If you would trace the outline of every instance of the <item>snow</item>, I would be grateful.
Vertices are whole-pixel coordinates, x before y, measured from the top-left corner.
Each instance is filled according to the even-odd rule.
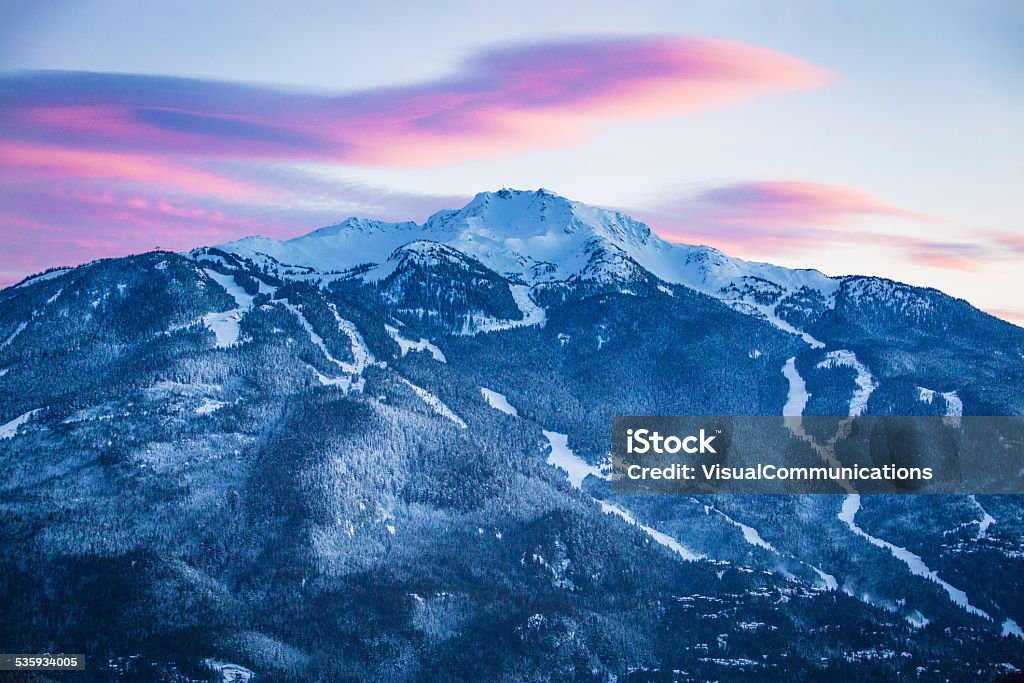
[[[765,541],[755,529],[731,518],[725,515],[728,522],[740,528],[747,543],[767,550],[772,552],[776,552],[774,547]]]
[[[607,478],[598,467],[590,465],[571,450],[568,445],[568,435],[543,429],[542,431],[551,449],[546,462],[565,472],[570,483],[576,490],[582,490],[582,482],[590,475],[600,478]],[[604,501],[599,501],[604,513],[613,513],[632,525],[636,526],[661,545],[669,548],[688,561],[700,560],[701,556],[695,554],[683,546],[675,539],[650,527],[641,524],[626,510],[614,504]],[[481,387],[481,392],[486,402],[492,407],[509,415],[518,416],[518,411],[507,400],[505,396],[497,392]],[[496,537],[500,539],[502,534],[497,533]]]
[[[521,326],[543,325],[546,321],[546,314],[544,309],[534,303],[530,296],[530,288],[524,285],[514,285],[509,288],[516,303],[523,315],[523,320],[519,322]]]
[[[25,287],[56,278],[70,272],[71,268],[64,268],[62,269],[58,269],[38,275],[29,278],[16,286],[19,288]]]
[[[484,399],[491,407],[511,416],[518,416],[518,411],[508,401],[504,395],[486,388],[482,387],[480,389]]]
[[[767,306],[732,293],[754,286],[779,292],[776,301],[804,287],[821,293],[827,302],[833,299],[841,281],[813,270],[792,269],[730,257],[712,248],[670,243],[657,236],[644,224],[621,213],[568,200],[546,190],[528,191],[505,190],[480,193],[462,209],[438,211],[421,226],[411,222],[393,223],[354,218],[287,241],[251,236],[218,248],[251,259],[289,278],[329,280],[332,276],[355,267],[373,264],[362,277],[373,280],[386,276],[389,271],[388,257],[401,247],[420,240],[444,244],[481,261],[485,266],[522,284],[514,285],[513,294],[528,319],[518,325],[543,324],[543,312],[523,296],[532,284],[565,281],[593,267],[592,257],[608,254],[632,259],[667,284],[680,284],[728,302],[748,314],[764,318],[781,329],[798,335],[815,348],[822,344],[804,331],[795,329],[776,315],[776,304]],[[496,329],[510,329],[506,321],[492,321]]]
[[[466,423],[457,415],[452,411],[438,398],[428,391],[414,384],[403,377],[398,378],[410,388],[429,406],[438,414],[448,419],[464,429],[468,428]]]
[[[534,303],[530,297],[530,287],[523,285],[510,285],[510,291],[523,317],[519,320],[505,320],[489,319],[481,321],[476,324],[476,332],[492,332],[536,325],[543,326],[546,322],[546,314],[543,308]],[[472,333],[472,330],[465,330],[466,333]]]
[[[779,329],[799,337],[812,348],[823,348],[825,344],[804,331],[797,328],[777,316],[772,306],[740,300],[742,301],[728,302],[737,311],[762,318]]]
[[[8,373],[9,372],[9,368],[2,368],[4,369],[0,369],[0,377],[2,377]]]
[[[918,400],[927,404],[931,405],[935,399],[936,395],[941,395],[945,403],[946,408],[945,412],[946,422],[955,426],[963,415],[963,404],[956,391],[941,392],[923,387],[918,386]]]
[[[321,385],[326,386],[331,386],[339,388],[346,393],[353,391],[362,392],[366,383],[363,378],[344,375],[339,377],[329,377],[320,372],[312,366],[308,366],[313,371],[316,378]]]
[[[227,403],[209,398],[205,398],[202,404],[195,408],[195,413],[201,415],[207,415],[212,413],[227,405]]]
[[[921,557],[906,549],[870,535],[855,524],[855,517],[861,506],[861,499],[859,494],[849,494],[845,498],[838,518],[846,524],[852,532],[868,541],[873,545],[888,550],[892,555],[906,564],[914,575],[923,577],[935,582],[945,590],[952,601],[967,612],[991,621],[992,617],[982,610],[971,605],[965,592],[942,580],[935,571],[929,569]]]
[[[795,357],[790,357],[783,368],[783,373],[789,382],[787,401],[783,409],[783,413],[785,425],[790,432],[810,445],[819,457],[828,465],[834,467],[842,467],[841,463],[835,458],[834,449],[836,441],[845,432],[845,425],[840,425],[834,437],[825,445],[820,444],[817,440],[803,429],[802,418],[809,397],[805,383],[795,366]],[[844,489],[851,493],[856,492],[851,483],[845,480],[839,483]]]
[[[1024,639],[1024,632],[1018,624],[1012,619],[1008,618],[1003,621],[1001,633],[1003,637],[1013,636]]]
[[[673,291],[668,287],[659,284],[657,287],[658,290],[667,295],[674,297],[675,295]]]
[[[931,622],[919,611],[915,610],[914,612],[906,616],[906,620],[915,628],[922,628],[928,625]]]
[[[205,666],[214,672],[220,675],[221,680],[242,683],[247,683],[255,678],[254,672],[240,665],[227,662],[218,661],[211,658],[207,658],[203,660]]]
[[[741,531],[745,542],[753,546],[761,548],[777,555],[783,554],[764,539],[757,530],[733,518],[721,510],[710,504],[704,504],[705,514],[713,512],[720,516],[728,523]],[[836,578],[813,565],[804,563],[818,575],[827,590],[835,590],[839,587]]]
[[[723,511],[712,505],[705,504],[704,509],[706,514],[713,512],[723,518],[727,523],[740,529],[743,535],[744,539],[748,544],[756,546],[777,554],[778,552],[775,548],[765,541],[755,529],[737,521]]]
[[[568,435],[550,431],[542,430],[545,437],[548,441],[551,451],[546,462],[562,470],[566,473],[570,483],[576,489],[582,489],[582,483],[587,476],[591,475],[602,478],[603,476],[598,468],[589,464],[573,452],[568,446]]]
[[[239,323],[241,315],[237,309],[220,313],[214,312],[203,316],[203,323],[214,332],[216,339],[215,348],[227,348],[237,343],[240,335]]]
[[[856,388],[850,401],[848,415],[854,417],[863,415],[867,407],[869,397],[878,386],[872,375],[864,365],[860,363],[852,351],[844,350],[837,350],[828,352],[826,359],[817,364],[818,368],[850,367],[856,371],[857,375],[855,379]]]
[[[24,331],[27,327],[27,322],[21,322],[9,336],[2,342],[0,342],[0,350],[4,349],[11,345],[15,338]]]
[[[253,296],[249,295],[237,283],[232,276],[222,274],[210,269],[203,269],[206,275],[219,284],[235,301],[237,308],[222,312],[212,312],[203,316],[203,323],[216,334],[216,348],[227,348],[237,343],[240,335],[239,321],[246,311],[252,308]]]
[[[348,336],[353,357],[353,362],[343,361],[334,357],[328,349],[322,337],[316,333],[300,308],[285,299],[275,302],[280,303],[295,315],[315,346],[322,352],[327,360],[339,367],[342,372],[352,375],[359,375],[366,367],[374,362],[372,355],[354,325],[349,321],[342,319],[333,305],[328,305],[338,325],[338,329]],[[321,383],[337,386],[349,386],[350,381],[340,381],[329,379],[318,373]]]
[[[819,568],[813,565],[809,565],[823,581],[827,590],[833,591],[838,589],[838,581],[834,576],[825,572]]]
[[[39,412],[39,408],[25,413],[4,424],[0,425],[0,440],[12,439],[17,433],[18,429],[29,421],[35,414]]]
[[[54,294],[46,300],[46,304],[48,305],[53,303],[57,300],[64,290],[60,287],[55,294]]]
[[[982,516],[978,522],[979,528],[978,532],[980,538],[986,537],[988,528],[997,521],[986,510],[978,501],[975,495],[971,494],[969,497],[972,502],[978,509]]]
[[[351,352],[353,355],[352,372],[356,374],[362,373],[364,369],[375,362],[371,352],[355,326],[352,322],[342,318],[333,303],[328,303],[328,307],[331,311],[338,325],[338,329],[349,338]]]
[[[249,295],[235,280],[232,276],[223,274],[211,269],[203,269],[206,275],[212,279],[225,289],[230,296],[234,299],[238,308],[247,309],[252,306],[253,296]]]
[[[259,264],[270,266],[286,265],[283,275],[302,277],[303,269],[328,273],[342,271],[367,263],[383,264],[394,251],[405,244],[422,237],[422,230],[415,223],[392,223],[356,218],[350,218],[339,223],[319,229],[309,234],[285,241],[279,241],[264,237],[249,237],[219,246],[222,250],[249,258]],[[373,273],[374,278],[387,273]]]
[[[389,335],[399,344],[403,358],[410,351],[429,352],[435,360],[442,363],[446,363],[447,359],[441,350],[435,345],[428,340],[421,338],[417,341],[413,341],[402,336],[398,329],[390,325],[385,325],[385,328]]]
[[[795,366],[795,357],[791,357],[786,362],[782,371],[789,383],[789,387],[786,402],[783,409],[783,417],[801,417],[809,398],[805,383]]]
[[[600,501],[601,507],[606,514],[615,514],[630,524],[636,526],[656,542],[668,548],[676,553],[683,559],[690,562],[699,560],[704,557],[688,549],[670,536],[653,528],[640,523],[626,510],[614,504],[604,501]]]
[[[941,394],[946,403],[946,417],[951,418],[959,418],[963,416],[963,404],[956,391],[950,391]]]
[[[315,368],[310,367],[320,384],[326,386],[333,386],[341,389],[347,393],[354,390],[361,392],[366,384],[361,376],[365,368],[374,363],[374,358],[353,323],[342,318],[333,303],[328,304],[339,330],[348,337],[353,358],[352,362],[343,361],[333,356],[327,347],[322,337],[316,333],[300,308],[286,299],[276,301],[294,314],[314,345],[322,352],[327,360],[338,367],[343,374],[339,377],[328,377]]]

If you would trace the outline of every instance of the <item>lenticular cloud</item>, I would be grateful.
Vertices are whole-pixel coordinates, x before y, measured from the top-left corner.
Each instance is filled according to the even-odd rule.
[[[443,79],[404,86],[329,95],[290,92],[276,88],[157,76],[62,72],[16,74],[0,78],[0,135],[6,148],[14,143],[81,149],[196,155],[246,159],[320,160],[379,166],[429,165],[492,156],[527,147],[545,147],[576,143],[602,122],[655,117],[732,104],[756,97],[816,86],[828,77],[822,69],[783,54],[735,42],[698,38],[634,38],[549,43],[487,51],[467,61],[459,71]]]

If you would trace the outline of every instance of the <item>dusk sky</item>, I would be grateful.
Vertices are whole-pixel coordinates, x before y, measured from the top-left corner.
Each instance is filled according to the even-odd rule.
[[[1020,325],[1024,317],[1024,2],[588,2],[286,3],[248,2],[5,2],[0,3],[0,287],[46,268],[160,248],[182,250],[254,234],[290,238],[351,215],[421,221],[437,209],[459,207],[479,190],[544,187],[576,200],[627,211],[669,240],[712,245],[736,256],[839,274],[871,274],[941,289]]]

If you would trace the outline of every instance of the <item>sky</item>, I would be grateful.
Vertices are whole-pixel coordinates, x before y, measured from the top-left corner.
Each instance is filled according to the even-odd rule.
[[[352,215],[419,222],[438,209],[459,207],[480,190],[544,187],[572,199],[626,211],[671,241],[716,246],[731,255],[839,275],[864,273],[937,288],[1020,325],[1024,317],[1024,2],[665,1],[357,3],[175,2],[4,0],[0,2],[0,287],[43,269],[154,249],[184,250],[256,234],[288,239]]]

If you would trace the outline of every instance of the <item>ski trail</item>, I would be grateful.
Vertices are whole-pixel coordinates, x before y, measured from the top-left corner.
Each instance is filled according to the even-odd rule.
[[[805,383],[795,366],[795,357],[791,357],[786,362],[782,371],[789,383],[786,405],[784,405],[783,412],[783,417],[801,417],[809,398]]]
[[[638,522],[628,511],[614,504],[603,501],[598,501],[606,514],[615,514],[628,523],[640,529],[654,541],[678,554],[684,560],[690,562],[701,560],[704,556],[696,554],[688,549],[671,536]]]
[[[764,539],[757,530],[733,518],[713,505],[703,503],[695,498],[691,498],[695,504],[703,504],[706,514],[713,512],[719,515],[727,522],[741,531],[745,541],[751,545],[762,548],[780,557],[790,557],[814,571],[821,580],[827,590],[837,590],[838,582],[834,576],[825,572],[818,567],[803,560],[790,553],[781,552]]]
[[[704,503],[705,513],[713,512],[721,517],[729,524],[737,528],[742,532],[744,539],[748,544],[762,548],[776,554],[781,554],[773,546],[762,538],[757,530],[736,520],[724,512],[713,505]],[[700,503],[697,499],[690,499],[695,502]]]
[[[565,472],[570,483],[574,488],[582,490],[582,483],[590,474],[599,478],[604,478],[599,469],[589,464],[573,452],[568,446],[568,438],[566,434],[542,430],[545,437],[548,441],[551,451],[546,462]]]
[[[510,291],[523,316],[521,320],[507,320],[489,319],[478,323],[476,333],[500,331],[528,326],[539,325],[543,326],[546,322],[546,313],[544,309],[533,302],[530,296],[530,288],[525,285],[510,285]],[[474,334],[468,330],[464,330],[463,334]]]
[[[992,617],[982,610],[971,605],[965,592],[953,586],[940,578],[936,572],[928,568],[921,558],[905,548],[900,547],[868,534],[855,523],[855,517],[861,506],[860,494],[850,494],[845,498],[840,513],[836,516],[847,525],[852,532],[868,541],[873,545],[887,550],[895,557],[903,562],[909,567],[912,574],[923,577],[935,582],[945,590],[952,601],[969,613],[979,616],[992,622]]]
[[[551,450],[546,462],[563,471],[573,488],[582,491],[582,482],[591,475],[601,478],[606,478],[598,468],[587,463],[568,447],[568,435],[541,429]],[[588,496],[600,505],[603,513],[616,515],[629,524],[636,527],[657,543],[669,549],[687,562],[702,560],[704,556],[695,553],[684,546],[676,539],[647,525],[642,524],[627,510],[615,504]],[[504,395],[481,387],[481,392],[488,404],[497,410],[510,415],[518,415],[518,411],[509,403]]]
[[[17,336],[23,332],[27,327],[27,322],[21,322],[9,336],[4,341],[0,342],[0,351],[11,345]]]
[[[422,388],[403,377],[399,376],[399,379],[411,389],[429,406],[437,413],[453,422],[463,429],[467,428],[467,424],[438,398],[427,390]]]
[[[969,497],[972,502],[977,508],[982,515],[981,519],[977,522],[979,526],[978,533],[978,538],[985,538],[989,527],[996,522],[995,518],[990,515],[987,511],[978,501],[975,495],[971,494]]]
[[[826,359],[817,364],[817,368],[849,367],[855,370],[857,374],[855,381],[857,387],[854,391],[849,404],[848,414],[853,418],[864,414],[870,396],[878,386],[870,372],[856,357],[853,352],[846,350],[837,350],[828,352]]]
[[[795,327],[789,323],[781,319],[775,312],[775,306],[770,306],[743,301],[732,304],[731,307],[742,312],[752,309],[762,316],[771,324],[781,330],[799,337],[812,348],[816,349],[825,347],[825,344],[808,333]]]
[[[782,371],[789,382],[789,389],[786,403],[783,409],[783,414],[785,425],[792,434],[807,443],[825,463],[832,467],[842,468],[842,464],[834,457],[834,447],[839,438],[845,435],[850,427],[849,421],[841,423],[835,435],[827,444],[823,446],[803,429],[802,418],[809,395],[806,389],[806,385],[795,365],[795,357],[791,357],[786,362]],[[853,486],[847,479],[837,483],[849,493],[856,492]]]
[[[27,412],[0,426],[0,440],[5,440],[13,438],[17,433],[18,429],[29,421],[35,414],[39,412],[39,408]]]
[[[354,324],[348,320],[341,317],[333,303],[329,302],[327,304],[335,319],[339,330],[349,338],[351,352],[353,356],[352,370],[353,374],[360,374],[367,367],[376,361]]]
[[[826,590],[833,591],[838,590],[839,586],[838,581],[835,576],[825,572],[813,564],[805,563],[819,576],[825,585]]]
[[[244,313],[251,309],[254,297],[241,288],[232,276],[222,274],[214,270],[204,268],[203,272],[218,284],[235,300],[236,308],[227,311],[207,313],[202,319],[205,325],[214,332],[216,339],[215,347],[220,348],[227,348],[237,343],[240,335],[239,322]]]
[[[514,417],[518,417],[518,411],[508,401],[505,395],[480,386],[480,390],[486,402],[492,407],[506,414]]]
[[[1003,621],[1001,635],[1004,637],[1014,636],[1018,638],[1024,639],[1024,630],[1012,619],[1008,618]]]
[[[308,320],[304,315],[299,307],[286,300],[281,300],[282,305],[294,314],[297,318],[313,344],[321,351],[328,361],[336,365],[344,372],[351,374],[355,374],[357,365],[335,358],[331,353],[326,346],[324,340],[314,330]]]
[[[447,362],[446,358],[442,351],[434,344],[428,340],[421,338],[417,341],[411,340],[401,335],[400,331],[395,327],[386,324],[384,327],[389,336],[399,344],[401,354],[403,357],[411,351],[429,352],[436,361],[443,363]]]
[[[286,299],[275,302],[281,304],[296,317],[314,345],[322,352],[327,360],[338,367],[343,374],[339,377],[328,377],[312,366],[309,366],[321,384],[325,386],[334,386],[340,388],[347,393],[352,390],[362,391],[364,386],[362,374],[366,367],[373,364],[375,360],[355,326],[349,320],[342,319],[332,302],[327,304],[337,323],[338,329],[348,337],[353,358],[352,362],[343,361],[333,356],[321,336],[317,334],[300,308]]]

